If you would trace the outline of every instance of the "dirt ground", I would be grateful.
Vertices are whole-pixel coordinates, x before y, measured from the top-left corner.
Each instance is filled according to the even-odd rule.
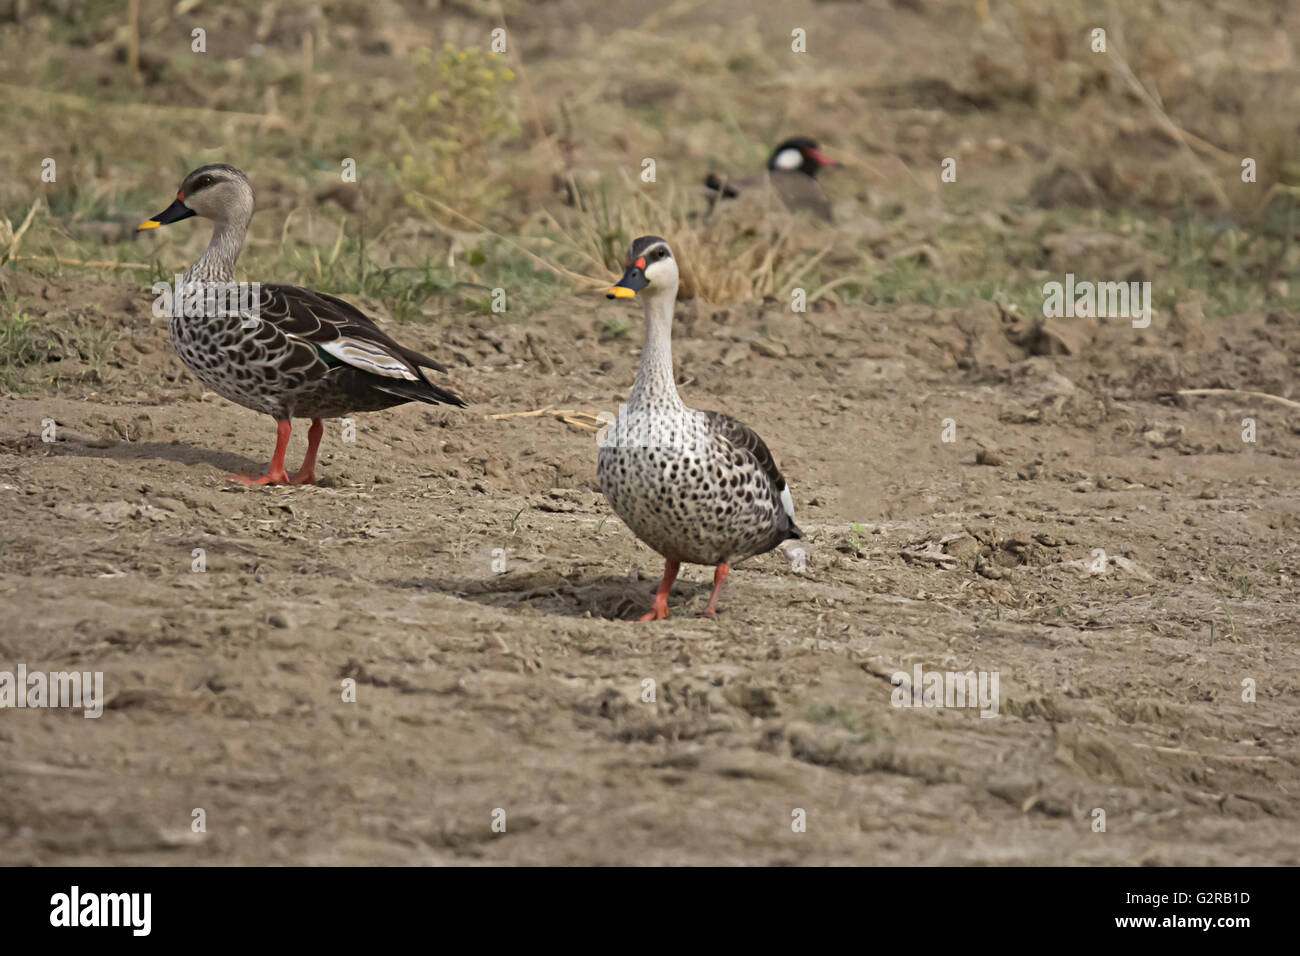
[[[505,246],[408,204],[403,152],[426,164],[449,123],[436,111],[409,137],[395,103],[416,85],[415,48],[484,46],[499,4],[400,0],[183,4],[143,0],[137,77],[119,4],[59,0],[64,18],[21,17],[0,0],[0,169],[0,222],[0,341],[23,315],[46,350],[11,372],[0,349],[0,670],[103,672],[105,711],[0,709],[0,864],[843,864],[1300,865],[1300,416],[1293,404],[1300,361],[1296,11],[1281,3],[1105,4],[1114,60],[1092,52],[1093,6],[1043,0],[508,2],[519,138],[482,136],[464,195],[498,234],[587,275],[600,271],[599,248],[660,191],[686,197],[710,168],[752,171],[781,136],[811,134],[846,167],[825,177],[839,230],[768,251],[758,230],[714,249],[719,274],[736,248],[737,301],[679,303],[673,348],[684,401],[733,414],[760,432],[789,480],[804,542],[741,564],[726,583],[717,618],[702,619],[713,570],[684,568],[664,623],[640,624],[663,568],[598,494],[593,416],[616,413],[634,378],[643,327],[638,309],[500,264]],[[343,284],[350,261],[426,270],[461,292],[398,304],[396,288],[354,297],[401,341],[444,361],[467,409],[406,406],[326,426],[317,487],[243,488],[223,473],[263,471],[275,439],[271,421],[199,389],[150,313],[150,277],[190,263],[208,239],[196,220],[143,240],[131,228],[166,205],[182,172],[207,161],[236,162],[257,181],[259,208],[240,278]],[[1065,277],[1153,281],[1159,305],[1148,329],[1120,320],[1038,319],[1041,283]],[[998,710],[894,706],[893,674],[923,670],[998,674]],[[365,218],[331,199],[342,155],[359,158]],[[494,275],[520,284],[524,310],[482,315]],[[808,261],[811,307],[797,314],[781,281]],[[615,210],[583,221],[571,205],[580,186]],[[191,29],[203,17],[210,53],[191,55]],[[46,156],[58,159],[58,181],[31,185]],[[289,468],[302,458],[307,422],[295,422]],[[1259,183],[1241,181],[1243,150],[1259,160]],[[655,189],[638,179],[645,156],[660,160]],[[789,50],[794,28],[807,28],[807,57]],[[957,160],[958,182],[939,182],[946,158]]]
[[[722,310],[684,304],[675,334],[680,383],[688,403],[728,411],[759,427],[790,479],[807,550],[805,571],[779,551],[740,566],[727,584],[717,619],[694,618],[707,597],[709,569],[690,568],[673,594],[671,620],[651,626],[626,620],[647,608],[661,566],[607,509],[594,481],[595,434],[550,416],[492,418],[544,408],[614,412],[632,380],[640,331],[611,341],[600,333],[614,303],[576,298],[526,326],[480,316],[449,329],[409,326],[406,337],[455,364],[448,380],[472,401],[465,411],[409,407],[357,418],[354,444],[328,427],[318,487],[249,489],[230,484],[222,471],[263,467],[274,435],[269,421],[199,390],[174,357],[146,296],[129,283],[16,276],[17,292],[73,321],[126,323],[113,355],[115,394],[9,394],[0,421],[2,660],[45,670],[103,670],[107,703],[101,720],[66,711],[9,710],[0,724],[0,858],[10,863],[1297,864],[1297,551],[1300,432],[1288,408],[1238,399],[1169,397],[1187,384],[1218,381],[1277,391],[1300,354],[1295,317],[1157,319],[1148,331],[1105,323],[1082,356],[1050,356],[988,302],[962,310],[829,309],[794,315],[777,302]],[[1000,712],[891,707],[891,673],[924,669],[1000,673]],[[1257,419],[1257,443],[1241,441],[1244,417]],[[205,810],[206,833],[191,832],[193,809]],[[343,679],[356,680],[356,702],[342,702]],[[1242,702],[1244,679],[1256,681],[1256,702]],[[56,442],[42,441],[43,420],[54,418]],[[795,809],[806,811],[806,833],[791,829]]]

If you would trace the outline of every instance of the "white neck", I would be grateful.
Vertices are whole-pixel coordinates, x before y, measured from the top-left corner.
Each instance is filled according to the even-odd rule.
[[[636,378],[628,404],[633,407],[653,399],[666,399],[677,406],[682,404],[675,384],[671,345],[671,337],[676,291],[676,285],[645,299],[644,309],[646,324],[646,334]]]

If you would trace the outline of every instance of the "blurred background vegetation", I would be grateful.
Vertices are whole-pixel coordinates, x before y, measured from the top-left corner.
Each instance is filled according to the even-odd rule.
[[[654,231],[672,240],[687,268],[684,294],[719,303],[781,295],[800,285],[814,303],[958,305],[982,298],[1023,316],[1041,308],[1043,283],[1067,271],[1101,280],[1150,279],[1159,310],[1194,300],[1210,315],[1297,307],[1297,69],[1293,45],[1300,9],[1282,0],[1147,0],[1083,4],[1061,0],[665,0],[661,3],[575,0],[0,0],[0,269],[126,277],[142,286],[181,269],[201,252],[209,231],[188,223],[139,238],[133,226],[166,206],[187,170],[215,160],[241,166],[257,186],[259,210],[240,269],[249,277],[306,283],[375,300],[397,320],[449,321],[460,311],[488,311],[492,287],[511,290],[509,321],[527,321],[566,294],[609,280],[633,236]],[[824,177],[838,220],[832,229],[789,217],[704,217],[700,181],[708,171],[758,172],[772,144],[791,134],[811,135],[846,166]],[[939,182],[943,159],[956,160],[957,183]],[[791,52],[792,29],[807,31],[807,53]],[[645,157],[656,159],[656,182],[639,178]],[[0,303],[0,320],[21,314],[21,302]],[[1254,159],[1257,182],[1242,182],[1243,159]],[[492,51],[492,30],[505,29],[506,52]],[[343,181],[343,160],[356,160],[357,183]],[[41,182],[45,159],[56,161],[56,182]],[[1106,53],[1093,52],[1095,28],[1106,30]],[[203,29],[206,52],[194,52],[194,30]]]

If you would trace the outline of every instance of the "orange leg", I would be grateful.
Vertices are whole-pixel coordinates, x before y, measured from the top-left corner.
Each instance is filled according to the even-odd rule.
[[[323,433],[323,424],[320,418],[312,419],[312,423],[308,431],[308,447],[301,468],[292,478],[292,484],[314,484],[316,480],[314,470],[318,449]]]
[[[653,606],[651,611],[639,618],[640,621],[655,621],[669,618],[668,603],[668,598],[673,584],[680,568],[680,562],[666,561],[664,576],[656,593]]]
[[[723,584],[730,570],[730,565],[726,563],[718,565],[715,570],[713,590],[706,610],[699,615],[702,617],[715,615],[717,610],[716,605]]]
[[[289,484],[289,479],[284,466],[285,455],[290,438],[291,430],[291,421],[287,420],[277,420],[277,440],[275,449],[268,471],[265,475],[257,477],[235,474],[229,474],[230,478],[246,485]]]

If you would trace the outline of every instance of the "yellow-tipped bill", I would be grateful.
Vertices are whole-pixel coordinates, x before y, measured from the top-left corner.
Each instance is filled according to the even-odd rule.
[[[617,283],[606,291],[607,298],[613,299],[617,298],[621,299],[634,298],[636,293],[649,285],[649,281],[645,274],[646,260],[642,258],[632,262],[627,263],[624,274]]]
[[[185,205],[180,195],[178,196],[167,209],[142,223],[138,226],[136,231],[151,229],[164,225],[176,222],[195,215],[194,211]]]

